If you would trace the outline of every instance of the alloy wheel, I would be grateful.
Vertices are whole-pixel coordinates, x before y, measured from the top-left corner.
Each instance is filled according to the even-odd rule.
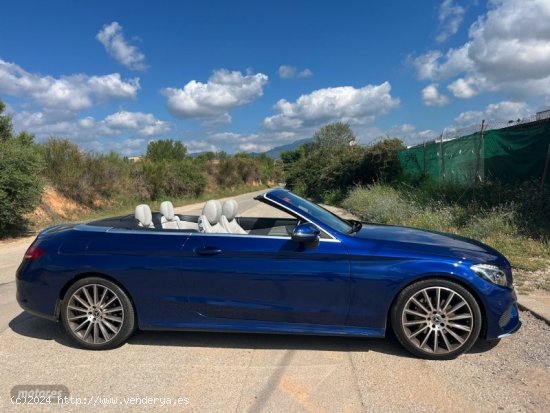
[[[121,299],[113,290],[103,285],[97,284],[87,284],[77,289],[70,297],[66,309],[66,318],[69,327],[74,335],[84,342],[91,344],[100,344],[109,342],[115,338],[121,330],[124,323],[124,318],[125,314]]]
[[[443,355],[454,352],[464,346],[474,329],[474,315],[472,309],[465,298],[457,292],[445,287],[434,286],[421,289],[411,296],[405,304],[401,318],[403,330],[409,343],[421,351],[439,355]]]

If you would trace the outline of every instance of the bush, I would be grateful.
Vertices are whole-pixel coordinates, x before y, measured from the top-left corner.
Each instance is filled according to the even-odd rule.
[[[149,194],[151,199],[158,200],[163,197],[185,197],[198,196],[204,191],[206,184],[206,180],[197,164],[194,164],[192,160],[188,159],[179,161],[153,161],[147,160],[143,161],[141,166],[145,185]]]
[[[424,207],[429,207],[437,204],[456,208],[455,221],[458,226],[464,226],[470,221],[472,216],[478,216],[482,212],[489,214],[493,212],[506,215],[512,215],[518,233],[545,240],[550,240],[550,187],[542,188],[537,180],[526,181],[518,184],[511,184],[505,185],[498,182],[490,181],[481,182],[474,185],[467,185],[450,181],[436,182],[429,180],[417,181],[415,187],[405,183],[395,185],[404,196]]]
[[[280,174],[272,159],[264,155],[256,157],[243,153],[239,153],[232,157],[225,156],[220,159],[217,168],[213,169],[212,173],[218,185],[224,188],[235,187],[241,185],[247,185],[261,183],[265,184],[269,181],[275,180],[279,178]]]
[[[282,157],[287,187],[306,196],[320,200],[337,202],[344,198],[350,188],[357,185],[368,185],[378,182],[392,182],[399,176],[400,168],[397,153],[399,149],[403,148],[403,143],[397,139],[386,139],[369,146],[358,146],[349,144],[355,141],[355,137],[349,125],[337,123],[325,126],[314,134],[314,142],[304,145],[296,150],[283,153]]]
[[[515,223],[515,212],[512,208],[497,207],[473,216],[471,218],[463,228],[463,232],[466,236],[477,239],[484,239],[495,235],[512,237],[517,234],[517,229]]]
[[[42,191],[43,185],[40,175],[43,165],[41,157],[31,135],[23,133],[15,137],[11,134],[11,121],[5,122],[8,117],[2,115],[3,106],[0,101],[0,124],[4,125],[0,142],[2,146],[0,153],[0,237],[19,234],[27,229],[28,221],[24,218],[24,214],[33,210],[38,202]]]
[[[144,190],[143,180],[137,173],[137,166],[113,152],[105,155],[86,152],[82,152],[77,145],[66,139],[51,138],[41,146],[42,153],[46,166],[44,174],[52,186],[65,196],[87,206],[93,207],[105,200],[109,201],[119,197],[148,197],[149,193]]]
[[[379,184],[375,184],[365,188],[359,187],[352,190],[342,204],[345,208],[363,220],[370,222],[386,224],[404,224],[414,215],[418,213],[419,209],[411,202],[404,199],[397,190],[389,186]]]
[[[402,185],[396,188],[387,185],[378,184],[363,188],[355,188],[343,202],[343,206],[362,219],[370,222],[408,226],[438,231],[454,233],[480,240],[504,253],[516,267],[529,270],[546,268],[548,264],[547,258],[550,253],[550,246],[545,242],[546,236],[538,240],[532,238],[534,233],[528,233],[524,224],[525,217],[519,212],[528,207],[519,207],[513,202],[507,202],[500,205],[489,207],[474,199],[465,202],[461,205],[459,201],[450,204],[435,198],[430,204],[429,197],[419,188],[406,187]],[[535,209],[526,214],[533,219],[538,207],[538,195],[533,195],[527,205],[535,205]],[[448,187],[447,194],[454,192]],[[509,200],[513,197],[510,191]],[[525,193],[518,189],[518,193]]]
[[[61,139],[51,138],[42,145],[42,151],[46,167],[44,171],[45,176],[55,189],[67,197],[85,204],[91,204],[93,195],[88,180],[85,176],[86,172],[85,157],[80,151],[77,145],[66,139]]]

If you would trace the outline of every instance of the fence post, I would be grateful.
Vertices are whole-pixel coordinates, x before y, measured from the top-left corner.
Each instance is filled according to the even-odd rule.
[[[549,143],[546,159],[545,164],[541,181],[541,190],[545,188],[544,187],[546,176],[547,174],[550,161],[550,145]]]
[[[477,155],[476,176],[476,178],[478,178],[480,182],[483,182],[482,174],[481,169],[480,171],[483,158],[484,136],[484,132],[485,122],[484,118],[481,123],[480,136],[480,144],[479,149]]]
[[[423,175],[425,178],[426,174],[426,141],[424,141],[423,144]]]
[[[443,181],[445,178],[445,165],[444,161],[443,144],[443,134],[441,134],[440,139],[440,150],[441,162],[440,181]]]

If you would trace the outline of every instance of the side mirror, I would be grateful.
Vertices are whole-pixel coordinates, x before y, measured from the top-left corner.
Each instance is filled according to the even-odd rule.
[[[299,225],[293,230],[292,237],[293,241],[301,244],[305,244],[306,247],[313,248],[317,246],[319,242],[320,236],[320,230],[314,225],[310,223],[304,223]]]

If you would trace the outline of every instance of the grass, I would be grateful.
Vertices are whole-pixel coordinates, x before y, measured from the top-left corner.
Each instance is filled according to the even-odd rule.
[[[516,207],[512,204],[489,207],[482,207],[473,202],[460,203],[446,203],[439,200],[428,202],[425,194],[414,188],[396,188],[381,184],[375,184],[368,187],[359,187],[351,191],[341,205],[363,220],[370,222],[414,227],[457,234],[482,241],[503,253],[510,261],[514,268],[520,270],[517,274],[517,283],[550,290],[550,276],[546,276],[550,265],[550,245],[545,237],[529,236],[524,230]],[[531,280],[527,282],[526,277],[534,277],[532,271],[539,271],[543,276],[537,276],[538,281]]]

